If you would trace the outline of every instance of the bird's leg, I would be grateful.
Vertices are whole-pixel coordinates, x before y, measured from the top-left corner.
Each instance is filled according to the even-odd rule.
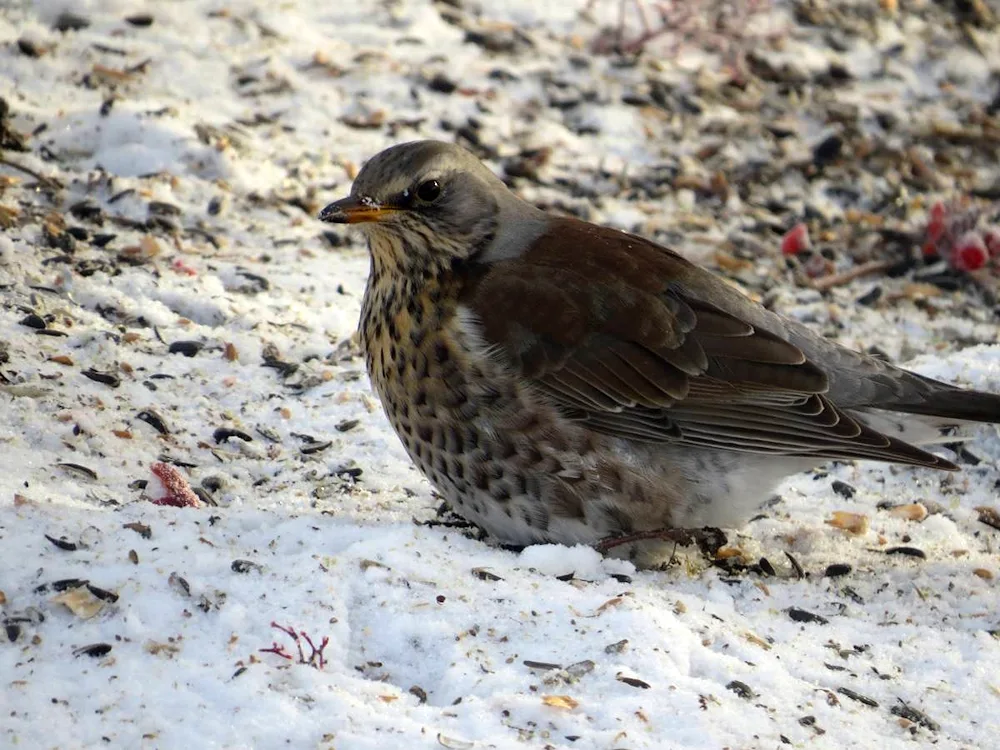
[[[712,527],[705,527],[698,529],[670,528],[656,529],[641,531],[619,536],[607,537],[594,546],[597,551],[603,554],[616,547],[626,544],[647,540],[670,541],[683,545],[697,544],[702,553],[710,557],[714,557],[716,552],[727,543],[728,539],[722,530]]]

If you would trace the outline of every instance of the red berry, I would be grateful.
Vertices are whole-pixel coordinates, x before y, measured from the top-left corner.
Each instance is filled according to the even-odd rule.
[[[987,249],[991,257],[1000,257],[1000,227],[987,227],[983,233],[983,238]]]
[[[171,263],[171,268],[178,273],[189,276],[197,276],[197,271],[179,258],[175,258]]]
[[[189,482],[175,466],[161,462],[157,462],[150,465],[150,470],[155,479],[147,485],[147,495],[154,504],[178,507],[199,507],[201,503],[198,497],[191,488]]]
[[[947,226],[947,211],[943,203],[939,201],[933,204],[929,212],[929,217],[926,232],[928,241],[935,244],[945,233]]]
[[[973,271],[982,268],[987,262],[989,255],[986,245],[981,235],[975,231],[969,231],[962,235],[955,244],[951,257],[951,263],[956,269],[964,271]]]
[[[812,246],[808,233],[808,227],[803,223],[798,223],[789,230],[783,237],[781,241],[781,252],[785,255],[796,255]]]

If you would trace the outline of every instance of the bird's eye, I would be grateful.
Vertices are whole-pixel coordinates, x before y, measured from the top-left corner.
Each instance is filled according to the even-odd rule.
[[[419,185],[416,191],[416,195],[421,201],[429,203],[435,201],[441,194],[441,184],[436,180],[427,180]]]

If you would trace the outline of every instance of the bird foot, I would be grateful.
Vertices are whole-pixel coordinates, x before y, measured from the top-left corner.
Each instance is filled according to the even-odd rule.
[[[673,528],[666,528],[641,531],[620,536],[607,537],[594,546],[598,552],[605,554],[610,550],[619,546],[636,542],[652,540],[667,542],[683,545],[697,544],[702,553],[709,557],[714,558],[716,552],[726,544],[728,540],[724,532],[720,529],[712,527],[704,527],[697,529]]]

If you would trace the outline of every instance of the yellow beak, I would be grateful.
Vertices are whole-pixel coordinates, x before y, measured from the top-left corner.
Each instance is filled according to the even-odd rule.
[[[318,217],[322,222],[348,224],[374,222],[381,221],[388,215],[395,212],[396,208],[389,206],[381,206],[353,196],[349,196],[327,205],[320,213]]]

